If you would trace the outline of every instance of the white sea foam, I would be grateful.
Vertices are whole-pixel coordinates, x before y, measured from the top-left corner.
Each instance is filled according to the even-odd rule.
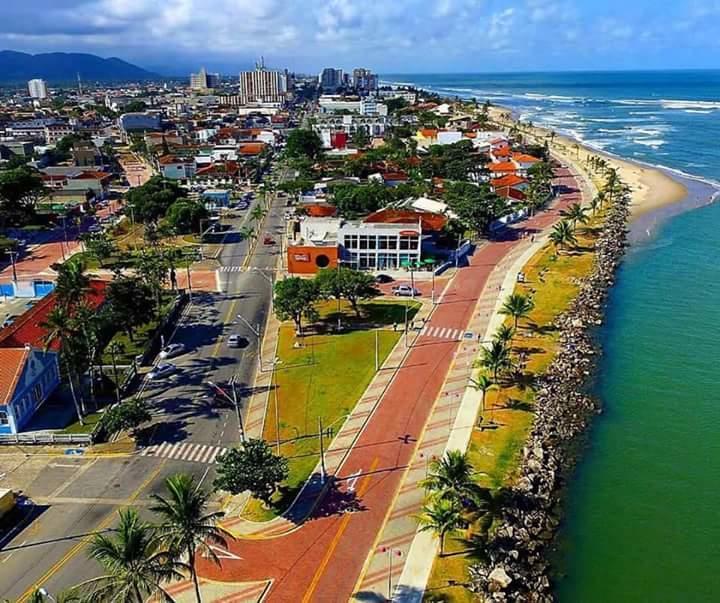
[[[637,139],[633,139],[633,143],[640,145],[649,147],[655,149],[659,148],[667,142],[662,139],[651,139],[639,138]]]
[[[662,99],[658,102],[666,109],[687,110],[710,110],[708,111],[720,110],[720,101],[704,101],[682,100],[674,100]]]

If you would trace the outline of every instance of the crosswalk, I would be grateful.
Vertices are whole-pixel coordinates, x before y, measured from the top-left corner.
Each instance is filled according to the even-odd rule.
[[[465,330],[448,327],[425,325],[420,331],[420,335],[425,336],[454,341],[458,341],[464,337]]]
[[[219,269],[220,272],[240,272],[244,269],[243,268],[242,266],[234,265],[230,265],[226,266],[221,266]]]
[[[141,451],[140,456],[163,458],[210,464],[215,463],[218,456],[227,450],[225,447],[184,442],[173,443],[165,442],[161,444],[147,446]]]

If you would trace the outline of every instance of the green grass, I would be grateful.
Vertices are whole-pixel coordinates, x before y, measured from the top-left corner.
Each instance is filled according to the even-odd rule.
[[[594,260],[594,238],[601,223],[600,215],[585,229],[581,228],[578,234],[578,249],[559,254],[550,246],[543,247],[525,266],[526,283],[516,285],[515,292],[532,295],[535,305],[528,319],[520,321],[520,328],[513,342],[514,356],[521,350],[527,352],[526,381],[545,372],[557,352],[558,336],[552,324],[557,316],[566,310],[579,291],[579,282],[591,272]],[[521,451],[534,420],[534,389],[503,379],[500,388],[490,390],[486,395],[483,423],[493,428],[473,431],[468,452],[472,465],[478,473],[478,483],[496,495],[512,485],[516,477]],[[469,580],[468,568],[474,559],[473,554],[463,554],[469,544],[460,532],[448,539],[447,551],[454,554],[436,558],[424,600],[466,603],[476,600],[463,585]],[[495,520],[492,513],[472,527],[473,534],[481,536],[493,527]]]
[[[405,303],[375,301],[361,305],[361,318],[356,318],[346,304],[341,304],[342,318],[345,329],[339,333],[332,333],[330,328],[336,324],[337,303],[329,302],[320,305],[320,332],[304,337],[304,348],[293,348],[296,341],[293,324],[284,323],[280,329],[277,355],[281,362],[276,369],[265,422],[264,437],[270,444],[276,441],[278,423],[275,412],[275,393],[279,415],[280,452],[289,460],[289,477],[275,496],[273,508],[268,510],[255,500],[246,507],[245,517],[259,521],[269,519],[286,508],[317,465],[319,457],[318,418],[336,434],[349,414],[365,391],[375,374],[375,328],[358,328],[359,324],[386,327],[377,329],[380,365],[384,361],[402,335],[387,326],[405,315]],[[410,318],[416,314],[421,304],[408,305]]]
[[[84,425],[81,425],[78,420],[72,423],[63,429],[61,433],[70,434],[88,434],[92,432],[102,417],[102,413],[96,412],[87,415],[83,417]]]

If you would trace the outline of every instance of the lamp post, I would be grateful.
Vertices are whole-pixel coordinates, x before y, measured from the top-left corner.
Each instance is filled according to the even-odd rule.
[[[245,432],[239,405],[235,383],[235,377],[233,376],[230,382],[232,393],[231,397],[222,387],[208,380],[208,384],[221,394],[234,405],[238,422],[238,427],[240,440],[244,443],[246,442]]]
[[[387,552],[388,554],[389,565],[388,574],[388,601],[393,601],[392,584],[392,578],[393,556],[401,557],[403,552],[399,549],[388,547],[382,547],[380,552]]]
[[[17,284],[17,280],[16,265],[15,260],[18,255],[18,252],[13,250],[7,250],[6,252],[10,257],[12,269],[12,274],[13,282]]]

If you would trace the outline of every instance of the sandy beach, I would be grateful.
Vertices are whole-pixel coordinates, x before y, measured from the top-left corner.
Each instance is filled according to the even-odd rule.
[[[607,154],[585,146],[577,140],[561,135],[556,135],[551,144],[551,150],[577,169],[587,170],[589,156],[600,156],[607,161],[609,165],[616,169],[621,180],[631,188],[632,200],[630,206],[632,220],[644,214],[685,199],[688,193],[685,186],[660,170]],[[522,133],[530,136],[540,142],[550,141],[550,130],[535,126],[530,129],[523,128]],[[491,111],[491,118],[505,125],[512,125],[501,116],[510,111],[505,108],[493,107]]]

